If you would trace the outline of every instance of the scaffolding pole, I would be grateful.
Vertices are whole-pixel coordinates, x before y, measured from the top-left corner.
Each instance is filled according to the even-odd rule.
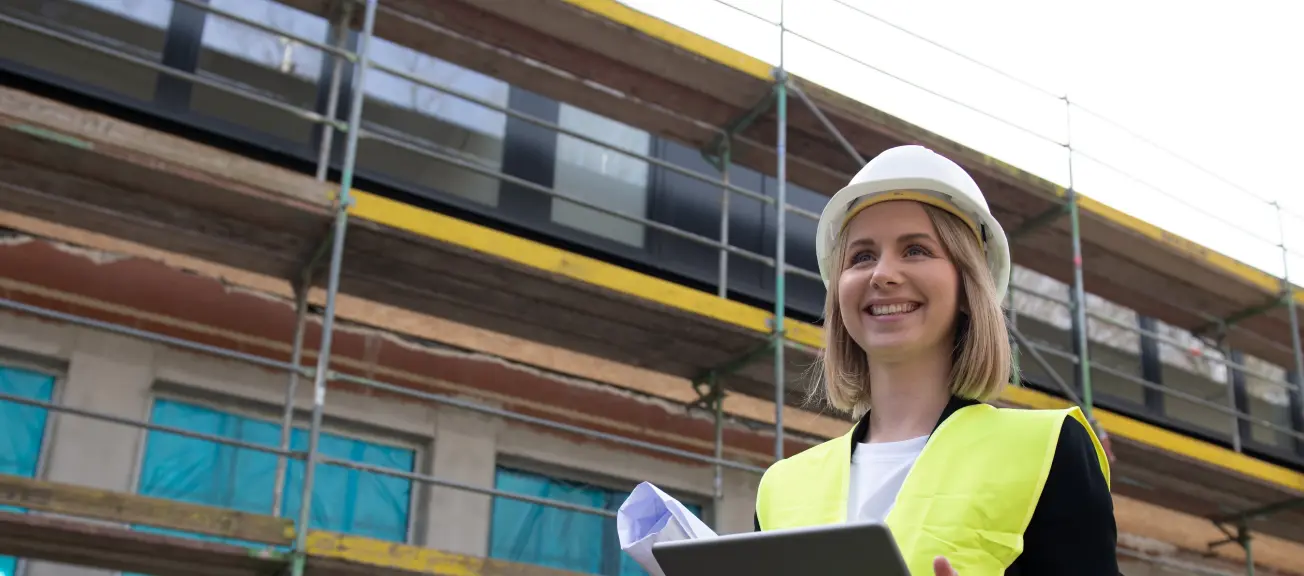
[[[290,363],[299,369],[290,371],[286,388],[282,417],[279,446],[282,451],[288,451],[291,445],[295,403],[301,370],[304,335],[306,329],[309,285],[297,282],[295,287],[296,317]],[[281,517],[288,464],[285,457],[278,457],[275,473],[275,480],[271,513],[274,517]]]
[[[1072,104],[1066,95],[1064,101],[1066,105],[1066,148],[1068,163],[1068,186],[1066,194],[1071,231],[1073,282],[1071,295],[1073,318],[1073,338],[1078,358],[1077,369],[1077,384],[1081,394],[1081,407],[1087,419],[1096,425],[1092,413],[1093,395],[1091,381],[1088,329],[1086,309],[1087,302],[1085,297],[1080,221],[1080,209],[1073,172],[1072,123]]]
[[[856,164],[856,172],[865,166],[866,161],[849,141],[845,137],[806,93],[794,83],[788,85],[788,89],[800,99],[811,113],[815,116],[828,133],[832,135],[843,149]]]
[[[355,167],[362,107],[365,101],[365,74],[368,67],[368,53],[375,20],[377,0],[367,0],[362,31],[359,38],[358,60],[355,64],[345,152],[331,241],[330,263],[327,280],[326,303],[322,316],[322,331],[314,378],[314,393],[308,441],[308,455],[304,473],[303,488],[298,519],[294,549],[296,557],[293,567],[294,576],[301,576],[304,566],[303,558],[306,553],[306,541],[311,519],[313,485],[315,478],[315,468],[321,458],[318,452],[326,392],[336,307],[348,219],[348,211],[352,204],[351,190]]]
[[[710,391],[710,406],[713,412],[714,420],[714,456],[717,461],[713,466],[713,503],[712,516],[716,531],[723,531],[722,520],[720,512],[724,497],[723,482],[723,468],[719,463],[723,458],[724,445],[723,436],[723,426],[724,422],[723,407],[724,393],[716,373],[712,372],[709,379]]]
[[[348,37],[349,23],[353,13],[354,2],[346,0],[338,10],[338,19],[330,25],[331,45],[337,49],[343,51]],[[333,59],[326,113],[326,117],[333,121],[336,117],[341,84],[346,57],[337,54]],[[324,182],[329,171],[330,159],[335,129],[329,125],[322,125],[316,175],[316,181]]]
[[[1283,294],[1287,304],[1291,331],[1291,341],[1295,366],[1295,392],[1304,398],[1304,349],[1301,344],[1300,327],[1294,286],[1290,279],[1289,251],[1286,242],[1283,210],[1279,202],[1273,201],[1273,205],[1276,211],[1279,231],[1283,268],[1282,274]]]
[[[1238,453],[1242,452],[1242,439],[1240,431],[1241,416],[1237,413],[1236,394],[1236,384],[1239,374],[1243,375],[1235,367],[1225,364],[1227,387],[1227,398],[1228,406],[1232,409],[1231,420],[1231,436],[1233,450]],[[1233,351],[1227,340],[1226,327],[1220,327],[1217,333],[1218,348],[1226,360],[1231,361]]]
[[[1228,537],[1223,540],[1208,543],[1209,550],[1231,543],[1239,544],[1243,549],[1246,557],[1245,561],[1246,575],[1254,576],[1255,569],[1250,522],[1281,512],[1304,507],[1304,497],[1297,497],[1230,514],[1209,518],[1217,528]],[[1235,529],[1234,533],[1226,527],[1231,523]]]
[[[726,135],[722,143],[723,147],[720,156],[720,167],[722,188],[721,192],[720,241],[722,248],[719,252],[719,262],[717,295],[723,299],[727,299],[728,291],[728,262],[729,250],[724,248],[729,246],[730,224],[730,178],[732,135]]]
[[[280,449],[285,452],[291,448],[295,402],[300,378],[303,373],[302,365],[303,343],[307,324],[309,291],[315,282],[316,272],[328,235],[303,266],[302,274],[293,284],[296,302],[296,317],[290,362],[300,369],[289,372],[283,409],[280,436]],[[353,2],[344,2],[330,26],[329,46],[334,48],[331,77],[325,116],[332,120],[336,119],[343,66],[346,59],[345,44],[348,34],[348,23],[353,11]],[[325,182],[328,173],[335,126],[328,124],[320,124],[320,141],[315,177],[318,182]],[[284,457],[278,456],[271,514],[279,518],[282,512],[288,462]]]
[[[1237,520],[1233,531],[1227,529],[1222,522],[1215,520],[1216,527],[1227,536],[1224,540],[1209,543],[1210,550],[1223,545],[1233,543],[1240,545],[1245,553],[1245,572],[1247,576],[1255,576],[1255,567],[1252,543],[1252,537],[1246,517]]]
[[[777,120],[776,151],[776,177],[777,181],[776,202],[775,294],[773,330],[773,343],[775,390],[775,461],[781,460],[785,457],[784,442],[785,370],[786,329],[785,325],[786,305],[786,168],[787,118],[787,75],[784,65],[784,38],[785,34],[784,1],[779,0],[779,64],[775,72],[775,93]]]
[[[732,142],[732,134],[725,134],[720,153],[721,190],[720,209],[720,241],[722,248],[719,252],[718,296],[725,300],[728,296],[728,262],[729,251],[723,248],[729,246],[730,220],[730,177]],[[717,462],[723,458],[723,391],[718,375],[714,370],[709,373],[709,405],[713,414],[713,453]],[[724,498],[722,466],[718,462],[713,465],[712,504],[712,518],[715,530],[719,533],[723,528],[720,512]]]

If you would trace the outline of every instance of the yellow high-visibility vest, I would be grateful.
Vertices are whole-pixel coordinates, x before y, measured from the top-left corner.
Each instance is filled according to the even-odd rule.
[[[979,403],[956,410],[935,429],[906,478],[886,521],[913,575],[931,575],[933,558],[944,555],[962,576],[1001,575],[1023,551],[1023,535],[1035,509],[1049,472],[1064,421],[1069,416],[1081,422],[1091,436],[1107,484],[1110,476],[1104,449],[1078,407],[1056,410],[1003,409]],[[846,522],[853,431],[772,465],[763,476],[758,489],[756,516],[762,531]]]

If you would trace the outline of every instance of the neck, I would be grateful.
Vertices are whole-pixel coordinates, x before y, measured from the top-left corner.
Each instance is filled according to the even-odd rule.
[[[951,397],[949,382],[952,365],[949,349],[939,355],[929,354],[927,358],[915,358],[898,362],[870,362],[870,373],[872,409],[869,414],[868,442],[892,442],[925,436],[931,433]]]

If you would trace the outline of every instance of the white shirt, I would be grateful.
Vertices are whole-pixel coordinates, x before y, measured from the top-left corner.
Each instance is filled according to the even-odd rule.
[[[928,435],[896,442],[870,443],[858,443],[852,457],[849,485],[847,522],[874,521],[884,521],[893,506],[906,477],[928,440]]]

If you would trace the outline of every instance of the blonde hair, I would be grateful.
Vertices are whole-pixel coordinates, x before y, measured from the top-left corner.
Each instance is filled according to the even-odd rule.
[[[933,206],[922,205],[959,274],[962,299],[956,329],[950,384],[951,393],[962,398],[987,401],[999,396],[1007,382],[1019,382],[1011,360],[1011,349],[1001,302],[996,298],[996,288],[989,271],[985,256],[972,229],[955,215]],[[867,354],[850,336],[841,318],[838,285],[843,269],[848,238],[845,226],[834,246],[824,312],[824,350],[817,367],[819,380],[811,388],[808,401],[816,403],[822,399],[828,406],[859,419],[870,407],[870,387]]]

